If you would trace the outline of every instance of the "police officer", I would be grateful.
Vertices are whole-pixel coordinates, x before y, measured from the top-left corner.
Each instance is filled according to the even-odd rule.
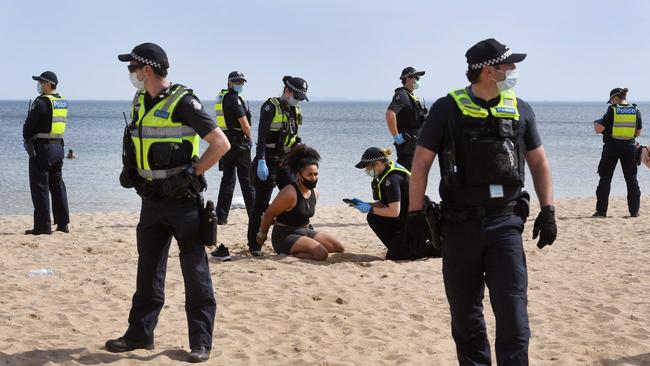
[[[419,71],[410,66],[403,69],[400,78],[402,83],[402,87],[395,89],[395,93],[391,102],[386,112],[386,121],[388,129],[393,138],[397,153],[397,163],[410,170],[417,139],[419,131],[424,121],[427,111],[423,105],[418,99],[414,92],[420,85],[420,79],[425,73],[425,71]]]
[[[68,110],[68,104],[64,97],[57,93],[58,80],[56,74],[50,71],[46,71],[38,76],[32,76],[32,79],[37,81],[37,91],[39,95],[33,103],[24,124],[23,129],[24,146],[29,156],[29,174],[31,195],[34,208],[34,223],[32,229],[25,231],[25,234],[37,235],[42,234],[51,234],[50,203],[50,192],[52,201],[52,211],[57,230],[68,234],[69,212],[66,189],[62,176],[62,168],[64,156],[64,135]]]
[[[186,313],[188,322],[190,347],[189,362],[200,362],[208,360],[212,343],[212,336],[216,306],[207,258],[201,236],[199,212],[200,192],[205,189],[204,173],[215,164],[229,149],[229,142],[191,90],[180,84],[171,84],[166,78],[169,63],[165,51],[155,43],[145,43],[135,47],[129,54],[118,55],[118,60],[129,63],[130,80],[137,90],[132,106],[132,122],[125,132],[123,159],[124,168],[120,178],[121,185],[127,188],[134,187],[143,200],[137,231],[138,264],[136,288],[129,317],[129,326],[123,337],[106,341],[106,349],[111,352],[123,352],[142,348],[151,350],[154,346],[154,330],[164,302],[164,285],[168,254],[172,237],[176,239],[180,249],[179,257],[185,285]],[[198,159],[199,143],[202,137],[210,145]]]
[[[269,98],[261,107],[260,122],[259,122],[256,154],[251,172],[254,181],[255,191],[255,198],[252,212],[249,216],[248,231],[248,244],[250,252],[253,256],[262,256],[262,249],[255,239],[260,227],[262,214],[268,208],[273,189],[277,185],[280,190],[286,185],[294,182],[294,176],[287,167],[286,156],[301,139],[298,135],[298,129],[303,119],[299,103],[308,100],[306,95],[308,86],[305,80],[298,77],[284,76],[282,80],[284,85],[283,94],[279,97]]]
[[[493,38],[476,43],[466,54],[470,86],[454,90],[434,103],[422,129],[415,154],[410,184],[410,205],[406,228],[411,236],[417,236],[423,220],[423,200],[429,170],[436,156],[441,158],[440,195],[442,199],[442,242],[443,276],[452,319],[452,332],[460,365],[490,365],[491,357],[482,307],[485,284],[489,288],[492,307],[496,318],[496,351],[498,365],[527,365],[530,332],[527,311],[527,273],[521,235],[528,212],[528,196],[522,193],[526,160],[529,166],[542,209],[533,228],[533,238],[540,236],[538,248],[553,243],[556,233],[550,168],[536,126],[532,109],[511,90],[517,80],[517,64],[527,55],[514,53]]]
[[[254,198],[254,191],[250,183],[249,174],[251,163],[252,132],[250,124],[251,115],[241,95],[246,80],[242,72],[234,71],[228,75],[228,89],[222,89],[218,95],[215,106],[217,125],[223,130],[231,145],[231,150],[219,161],[219,169],[223,172],[216,209],[218,225],[226,224],[237,177],[238,177],[247,212],[250,216]],[[235,177],[235,169],[237,174]]]
[[[634,138],[640,136],[642,127],[641,113],[635,104],[628,104],[627,99],[628,88],[615,88],[610,91],[609,106],[606,113],[601,119],[594,122],[594,128],[595,132],[603,135],[603,148],[598,170],[600,178],[596,193],[597,198],[596,211],[592,216],[597,217],[606,217],[612,177],[618,161],[620,160],[627,187],[627,200],[630,217],[638,217],[640,205],[640,191],[637,179],[637,168],[636,159],[637,149]]]

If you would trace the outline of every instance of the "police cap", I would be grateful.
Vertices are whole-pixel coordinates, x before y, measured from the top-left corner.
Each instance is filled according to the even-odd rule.
[[[135,61],[141,64],[150,66],[161,70],[169,68],[169,62],[165,52],[159,45],[152,43],[144,43],[135,47],[130,53],[118,55],[118,60],[125,62]]]
[[[308,89],[307,83],[304,79],[297,77],[288,76],[284,76],[283,81],[284,85],[290,89],[294,93],[294,97],[299,100],[304,100],[309,101],[306,94]]]
[[[480,69],[486,66],[491,66],[501,64],[517,63],[523,61],[527,55],[520,53],[514,53],[505,45],[492,38],[490,38],[477,43],[468,50],[465,55],[466,56],[469,69]]]
[[[51,84],[56,87],[58,83],[58,81],[57,77],[55,73],[51,71],[46,71],[37,76],[32,76],[33,80],[49,82]]]

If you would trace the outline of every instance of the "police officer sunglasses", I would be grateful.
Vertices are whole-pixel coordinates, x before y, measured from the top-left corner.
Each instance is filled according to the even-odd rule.
[[[129,72],[132,73],[140,69],[146,65],[140,64],[128,64],[127,67]]]

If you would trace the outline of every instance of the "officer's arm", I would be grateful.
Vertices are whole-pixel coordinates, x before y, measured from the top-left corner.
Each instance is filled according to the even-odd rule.
[[[397,115],[400,111],[405,105],[408,101],[408,97],[403,93],[396,92],[386,112],[386,123],[391,136],[394,136],[398,134],[397,125]]]
[[[43,101],[40,99],[36,99],[33,103],[31,108],[28,113],[23,128],[23,140],[27,141],[35,134],[34,129],[35,131],[36,126],[40,120],[41,116],[44,111]]]
[[[391,136],[394,136],[398,134],[396,113],[393,111],[389,109],[388,111],[387,109],[385,116],[388,129]]]
[[[636,129],[635,133],[635,137],[639,137],[641,135],[641,131],[643,130],[639,129]]]
[[[637,137],[641,135],[642,125],[642,121],[641,112],[637,110],[637,128],[635,133],[635,137]]]
[[[261,159],[265,159],[266,138],[269,130],[271,126],[272,121],[275,114],[275,107],[270,103],[265,103],[262,107],[260,115],[260,120],[258,128],[258,135],[256,151],[256,158]]]
[[[390,203],[386,207],[382,202],[377,202],[371,205],[373,206],[372,213],[378,216],[393,218],[398,217],[401,209],[401,205],[400,201]]]
[[[409,212],[421,210],[424,208],[424,197],[427,185],[427,180],[430,169],[436,157],[436,153],[424,147],[418,145],[416,148],[412,164],[412,168],[409,186]]]
[[[533,180],[536,193],[540,202],[540,206],[553,205],[553,192],[552,179],[550,165],[545,153],[543,146],[539,146],[538,148],[528,151],[526,155],[526,161],[529,167]]]
[[[252,141],[252,132],[251,127],[248,120],[246,116],[245,116],[238,118],[238,121],[245,135]]]
[[[230,143],[224,134],[221,129],[215,128],[203,138],[209,145],[195,165],[195,171],[198,176],[202,174],[216,164],[219,160],[230,148]]]
[[[605,128],[601,123],[600,125],[600,121],[594,121],[594,130],[596,134],[602,134],[602,133],[605,129]]]
[[[271,204],[265,211],[262,218],[259,231],[265,234],[268,233],[270,227],[275,221],[276,217],[286,211],[288,211],[297,205],[297,193],[293,186],[288,185],[281,190]]]

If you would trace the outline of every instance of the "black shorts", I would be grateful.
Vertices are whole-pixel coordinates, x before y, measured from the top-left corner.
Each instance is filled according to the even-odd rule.
[[[310,225],[306,227],[299,228],[279,225],[274,225],[271,238],[272,246],[277,254],[291,254],[291,248],[300,237],[306,236],[313,239],[317,232],[312,229]]]

